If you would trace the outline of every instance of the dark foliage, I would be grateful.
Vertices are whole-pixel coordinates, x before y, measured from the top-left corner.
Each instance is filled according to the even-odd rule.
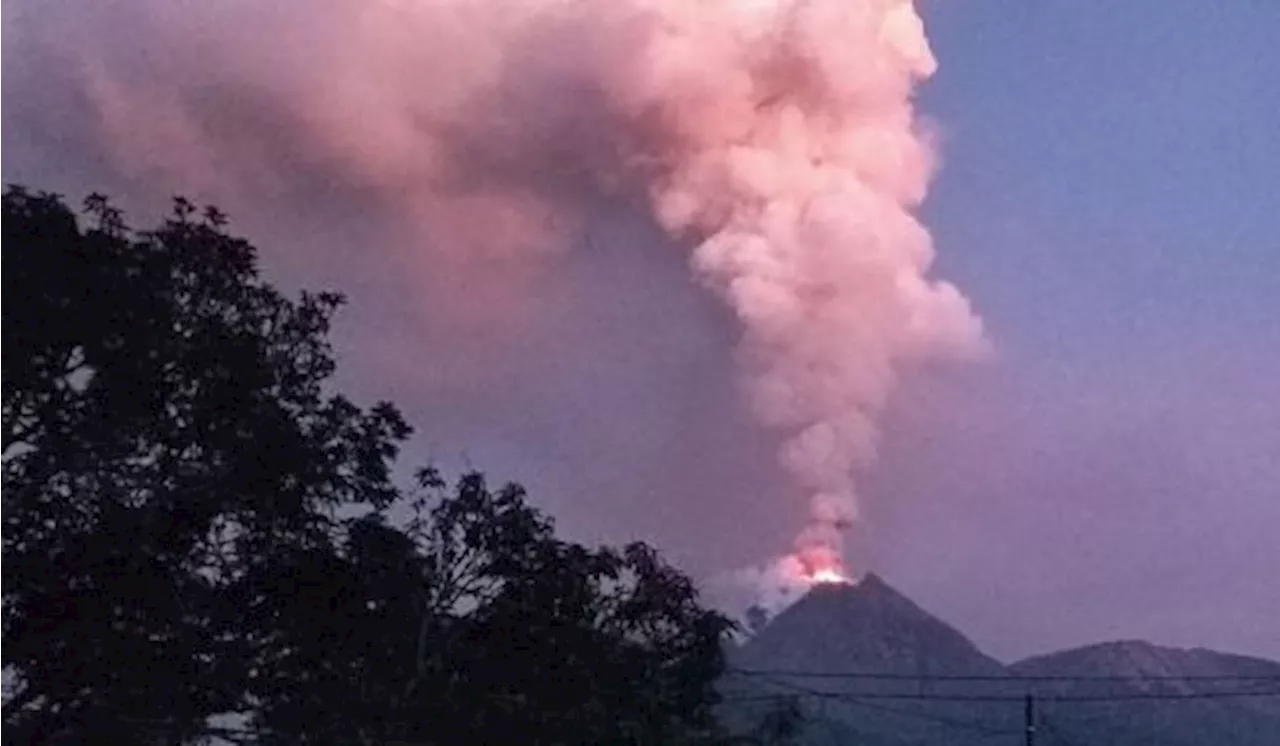
[[[190,204],[178,199],[173,215],[154,231],[131,234],[104,198],[86,200],[91,225],[86,229],[57,197],[13,188],[5,193],[3,210],[4,622],[5,664],[17,672],[18,687],[5,711],[6,731],[39,740],[128,730],[130,721],[167,722],[172,735],[195,732],[209,714],[241,708],[245,655],[241,611],[234,602],[248,579],[268,573],[279,547],[305,547],[327,533],[333,509],[359,501],[386,504],[394,497],[387,466],[409,429],[389,404],[365,411],[323,389],[334,365],[325,337],[330,315],[342,299],[332,294],[306,295],[293,303],[258,278],[253,247],[222,232],[216,211],[196,220]]]
[[[398,741],[436,744],[507,743],[514,733],[526,743],[653,743],[706,742],[712,735],[713,683],[721,671],[720,641],[728,623],[698,605],[692,584],[643,545],[593,550],[555,539],[550,521],[528,506],[518,486],[491,491],[478,474],[467,475],[449,493],[433,471],[421,473],[416,517],[402,533],[372,515],[351,522],[336,565],[314,562],[306,569],[308,597],[294,599],[302,606],[283,612],[286,656],[267,667],[272,673],[260,680],[258,726],[274,735],[270,742],[344,744]],[[313,621],[324,608],[342,623],[324,630]],[[323,658],[323,668],[304,671]]]
[[[327,340],[330,316],[342,301],[334,294],[307,294],[290,301],[258,276],[253,247],[224,233],[224,216],[175,199],[174,213],[154,231],[131,232],[104,197],[89,198],[84,223],[57,196],[11,188],[4,194],[3,357],[3,662],[15,677],[4,707],[4,738],[11,743],[188,743],[200,736],[215,713],[247,714],[251,741],[282,744],[465,743],[679,743],[707,741],[726,619],[699,606],[692,584],[643,545],[592,550],[556,539],[551,521],[528,506],[518,486],[490,490],[478,474],[467,475],[451,490],[429,469],[403,500],[389,480],[389,466],[410,429],[388,403],[364,410],[326,388],[335,364]],[[413,518],[400,527],[387,518],[396,503]]]

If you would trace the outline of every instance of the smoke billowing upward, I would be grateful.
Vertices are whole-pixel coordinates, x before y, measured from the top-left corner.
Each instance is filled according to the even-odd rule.
[[[158,0],[130,6],[94,5],[79,12],[129,14],[140,45],[108,50],[65,38],[62,54],[75,55],[99,135],[120,164],[189,188],[281,194],[298,178],[338,181],[371,194],[432,236],[419,250],[432,252],[440,285],[480,270],[491,283],[526,276],[569,240],[601,195],[644,204],[664,228],[690,248],[689,263],[698,280],[730,307],[743,326],[737,354],[747,401],[760,422],[780,433],[780,459],[809,518],[792,554],[755,575],[774,583],[797,583],[820,572],[842,571],[844,531],[859,518],[856,474],[875,460],[878,422],[902,366],[934,356],[978,354],[984,348],[980,324],[956,288],[928,277],[933,251],[929,234],[912,214],[925,192],[935,160],[929,137],[913,113],[912,89],[936,69],[921,22],[909,0],[333,0],[326,2],[173,4]],[[469,314],[471,305],[461,300],[444,312]]]

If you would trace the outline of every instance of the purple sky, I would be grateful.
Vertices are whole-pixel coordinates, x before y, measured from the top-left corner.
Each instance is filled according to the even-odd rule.
[[[1280,657],[1280,370],[1280,85],[1280,6],[1273,2],[928,0],[923,8],[940,69],[920,103],[942,130],[944,166],[923,212],[940,248],[939,272],[965,289],[988,324],[997,354],[983,366],[922,371],[901,390],[887,423],[881,461],[867,485],[867,528],[855,557],[1004,659],[1103,639],[1132,638]],[[804,515],[783,502],[772,437],[751,422],[732,383],[735,328],[724,309],[690,280],[682,255],[647,219],[603,203],[576,250],[565,253],[508,333],[440,321],[414,264],[387,247],[406,239],[376,201],[319,170],[269,203],[213,194],[263,252],[269,274],[287,286],[339,288],[352,300],[338,327],[343,385],[361,397],[392,397],[420,431],[408,459],[478,467],[525,483],[572,537],[595,541],[650,540],[689,571],[703,576],[785,552]],[[82,42],[128,55],[147,47],[146,28],[77,12],[77,5],[13,1],[4,5],[4,179],[62,191],[77,200],[92,189],[108,191],[135,214],[154,215],[176,190],[202,196],[201,187],[119,174],[101,149],[68,52]],[[267,139],[263,157],[287,159],[291,143]],[[134,64],[166,66],[138,51]]]

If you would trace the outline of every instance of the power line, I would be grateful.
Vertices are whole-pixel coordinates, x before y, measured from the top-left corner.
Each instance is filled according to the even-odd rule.
[[[747,676],[761,676],[765,677],[786,676],[798,678],[864,680],[896,680],[916,682],[955,681],[971,682],[976,681],[1009,682],[1029,681],[1034,682],[1120,682],[1143,681],[1220,681],[1243,682],[1255,681],[1280,682],[1280,675],[1149,675],[1139,674],[1126,676],[1118,675],[1075,675],[964,675],[845,672],[829,672],[794,670],[729,668],[725,672]]]
[[[875,693],[857,694],[824,691],[776,679],[768,679],[770,683],[800,693],[749,695],[725,699],[730,703],[776,701],[794,701],[798,695],[837,701],[869,709],[877,710],[992,736],[1024,735],[1027,746],[1034,746],[1040,733],[1050,737],[1052,742],[1072,746],[1072,742],[1035,708],[1036,702],[1055,703],[1087,703],[1141,701],[1177,701],[1230,698],[1280,697],[1280,688],[1263,690],[1254,689],[1213,692],[1154,693],[1138,692],[1107,695],[1006,695],[948,695]],[[973,721],[947,717],[874,703],[868,700],[903,700],[937,702],[982,702],[1023,703],[1025,708],[1025,728],[1018,730],[1005,729]]]
[[[1016,697],[992,695],[935,695],[913,694],[855,693],[824,692],[806,695],[831,699],[856,698],[862,700],[944,701],[953,702],[1001,702],[1022,701],[1022,695]],[[793,698],[797,695],[766,694],[762,695],[745,695],[722,700],[731,703],[761,701],[770,701]]]
[[[838,694],[840,701],[871,709],[882,711],[991,735],[1010,735],[1020,732],[971,721],[953,718],[863,701],[862,695],[825,692],[789,682],[778,680],[770,680],[773,684],[784,687],[808,696],[817,696],[835,699],[827,695]]]
[[[1271,690],[1236,690],[1216,692],[1168,693],[1124,693],[1112,695],[1037,695],[1037,699],[1049,702],[1091,702],[1169,700],[1185,700],[1231,698],[1272,697],[1280,697],[1280,688]]]
[[[1037,700],[1047,702],[1097,702],[1217,699],[1226,698],[1280,697],[1280,689],[1270,690],[1236,690],[1220,692],[1178,693],[1122,693],[1110,695],[1037,695]],[[1026,695],[986,695],[898,693],[855,693],[815,692],[809,695],[834,699],[853,698],[868,700],[936,701],[951,702],[1023,702]],[[722,701],[733,703],[737,702],[768,701],[790,698],[796,695],[763,694],[726,698]]]

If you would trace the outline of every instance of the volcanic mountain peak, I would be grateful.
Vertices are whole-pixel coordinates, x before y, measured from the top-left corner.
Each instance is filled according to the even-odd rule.
[[[741,665],[793,670],[838,672],[845,671],[916,673],[979,673],[999,675],[1004,672],[999,663],[983,654],[959,632],[922,609],[875,574],[868,574],[856,583],[825,583],[814,586],[809,592],[775,618],[738,651],[736,657]]]
[[[1015,709],[978,707],[971,703],[911,701],[923,691],[992,695],[1003,693],[1010,682],[1001,664],[983,654],[959,632],[922,609],[877,575],[869,574],[856,583],[823,583],[816,586],[730,655],[730,670],[721,689],[727,700],[745,701],[819,693],[820,708],[807,699],[803,711],[805,726],[797,744],[843,742],[882,746],[899,746],[941,743],[963,746],[980,743],[977,739],[959,738],[941,722],[974,717],[996,730],[1016,727]],[[726,709],[728,721],[749,727],[767,715],[768,705],[746,704]],[[907,715],[897,715],[881,710],[868,711],[860,697],[906,696]],[[930,681],[916,677],[976,676],[983,680],[972,687],[963,682]]]

